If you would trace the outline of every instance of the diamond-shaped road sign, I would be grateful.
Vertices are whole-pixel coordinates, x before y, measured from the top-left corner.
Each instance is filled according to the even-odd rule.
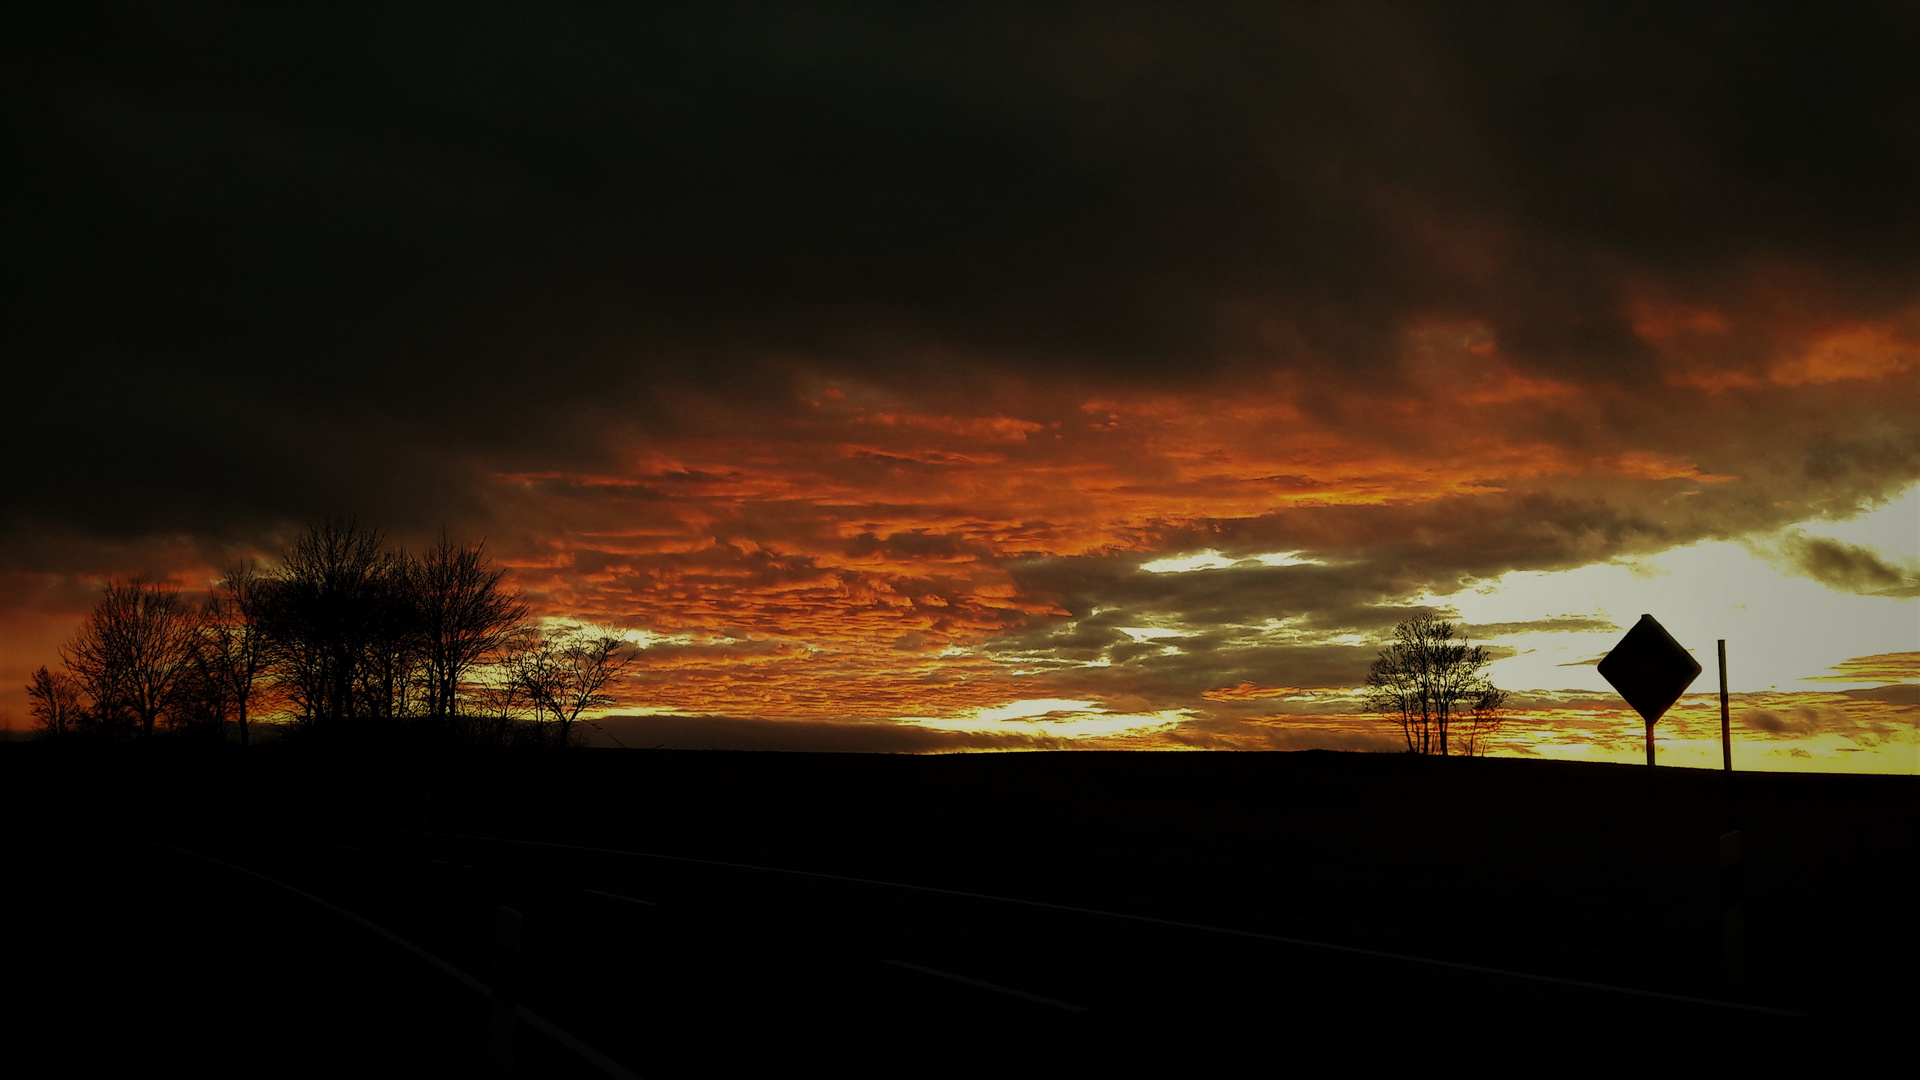
[[[1646,614],[1598,664],[1598,671],[1646,721],[1648,763],[1653,764],[1652,726],[1679,698],[1703,670],[1701,666],[1650,614]]]

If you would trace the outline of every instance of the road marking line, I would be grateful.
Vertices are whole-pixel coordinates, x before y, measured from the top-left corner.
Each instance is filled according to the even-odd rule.
[[[595,889],[585,888],[584,892],[627,902],[649,906],[660,906],[657,902],[640,899]]]
[[[1072,1012],[1085,1013],[1092,1011],[1085,1007],[975,979],[895,959],[884,959],[879,962],[916,971],[1007,995],[1032,1001]]]
[[[708,865],[971,898],[1187,929],[1471,972],[1712,1007],[1807,1019],[1814,1015],[1802,1011],[1705,998],[1471,964],[1170,919],[929,886],[717,860],[579,845],[460,834],[434,833],[369,826],[343,826],[365,830],[546,847]]]
[[[141,837],[138,842],[206,861],[263,881],[301,897],[340,916],[388,941],[431,965],[482,996],[491,996],[491,986],[408,940],[346,909],[288,883],[209,855]],[[523,1005],[516,1005],[516,1016],[617,1080],[640,1080],[636,1074]],[[113,840],[108,834],[93,833]]]

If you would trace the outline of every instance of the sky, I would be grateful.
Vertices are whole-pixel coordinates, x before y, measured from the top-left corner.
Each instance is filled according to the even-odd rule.
[[[1515,707],[1494,754],[1639,761],[1642,727],[1592,666],[1642,614],[1654,614],[1708,669],[1657,730],[1665,763],[1718,765],[1717,640],[1727,640],[1737,767],[1920,773],[1920,19],[1913,4],[1102,5],[23,6],[9,10],[4,74],[16,196],[8,204],[7,410],[0,432],[0,707],[25,728],[24,680],[55,654],[110,576],[140,574],[199,590],[227,557],[272,557],[310,522],[345,514],[415,547],[440,530],[480,539],[544,620],[611,623],[645,649],[602,731],[625,744],[899,752],[1087,747],[1393,750],[1400,740],[1354,694],[1394,624],[1422,610],[1452,618],[1499,657],[1490,670]]]

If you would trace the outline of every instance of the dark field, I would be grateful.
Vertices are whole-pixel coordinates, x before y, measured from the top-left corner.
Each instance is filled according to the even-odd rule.
[[[508,904],[525,915],[526,1006],[638,1074],[656,1076],[829,1069],[858,1075],[1359,1073],[1444,1066],[1524,1072],[1787,1072],[1908,1061],[1920,903],[1920,778],[1720,773],[1518,760],[1431,760],[1337,753],[1037,754],[928,757],[593,750],[546,756],[368,756],[281,745],[229,753],[82,754],[44,745],[0,745],[8,819],[6,1040],[11,1075],[59,1075],[167,1067],[201,1075],[481,1075],[488,1003],[447,973],[330,909],[235,868],[255,871],[349,910],[486,982],[493,906]],[[1720,974],[1717,841],[1730,826],[1742,832],[1749,978],[1731,987]],[[600,1075],[525,1023],[518,1030],[519,1075]]]

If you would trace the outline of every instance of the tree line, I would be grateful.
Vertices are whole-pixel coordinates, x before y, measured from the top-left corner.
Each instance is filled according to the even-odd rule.
[[[344,519],[310,526],[270,569],[250,560],[230,563],[202,600],[174,588],[137,578],[111,581],[76,633],[60,650],[60,665],[36,669],[26,689],[36,729],[45,738],[101,741],[150,740],[157,730],[250,743],[257,719],[271,715],[306,732],[380,734],[419,724],[496,744],[543,743],[563,746],[576,739],[583,712],[618,704],[617,686],[638,651],[610,628],[586,626],[544,631],[478,543],[458,544],[444,534],[418,555],[389,547],[380,534]]]

